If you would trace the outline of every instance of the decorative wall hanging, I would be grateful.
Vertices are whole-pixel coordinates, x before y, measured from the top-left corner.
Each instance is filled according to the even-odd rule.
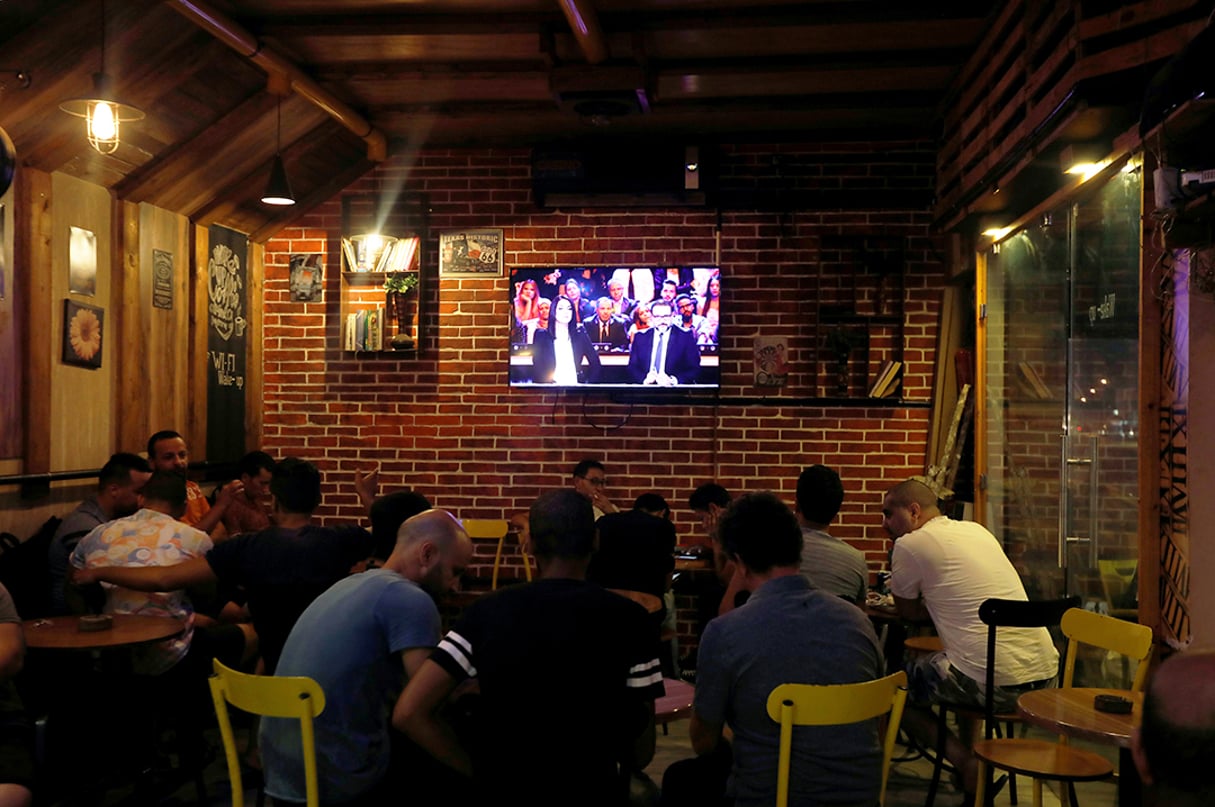
[[[69,292],[89,296],[96,296],[97,259],[96,237],[93,232],[82,228],[71,226],[69,236]]]
[[[503,229],[476,229],[447,231],[441,232],[439,236],[439,275],[454,276],[500,276],[503,272]]]
[[[64,304],[63,361],[68,364],[91,368],[100,368],[102,361],[104,312],[102,308],[75,301],[71,299],[65,299]]]

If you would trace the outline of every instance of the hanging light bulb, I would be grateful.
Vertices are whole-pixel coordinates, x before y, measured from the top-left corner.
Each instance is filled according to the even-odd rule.
[[[60,109],[72,115],[84,118],[86,122],[86,135],[91,146],[101,154],[110,154],[116,151],[120,144],[120,123],[141,120],[146,114],[137,108],[115,100],[109,75],[105,73],[105,0],[101,4],[101,41],[100,46],[101,70],[94,74],[94,92],[92,97],[68,100],[60,103]]]
[[[278,206],[288,206],[296,204],[287,176],[281,154],[281,95],[276,108],[276,150],[267,187],[261,199],[264,204]]]

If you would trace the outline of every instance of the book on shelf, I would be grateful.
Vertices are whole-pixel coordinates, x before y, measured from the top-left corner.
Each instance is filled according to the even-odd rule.
[[[870,398],[882,398],[889,397],[895,393],[900,386],[902,362],[894,360],[887,360],[881,367],[876,375],[868,393]]]
[[[344,339],[344,349],[348,351],[352,351],[356,350],[356,342],[355,342],[357,327],[357,313],[351,313],[347,315]]]
[[[417,255],[420,242],[419,236],[398,239],[393,245],[387,269],[390,272],[398,272],[411,271]]]
[[[1028,362],[1020,361],[1017,366],[1019,379],[1022,387],[1031,398],[1038,400],[1049,400],[1051,396],[1050,390],[1035,369]]]
[[[352,241],[347,238],[341,238],[341,245],[343,254],[345,258],[346,271],[351,272],[359,271],[359,266],[355,249]]]

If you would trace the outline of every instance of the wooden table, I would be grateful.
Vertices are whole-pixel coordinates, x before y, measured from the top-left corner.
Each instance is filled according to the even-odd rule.
[[[113,614],[113,628],[97,631],[80,631],[79,626],[79,616],[73,615],[27,620],[22,623],[27,648],[34,649],[92,650],[133,646],[158,641],[179,635],[185,630],[185,623],[174,618],[145,615]]]
[[[663,682],[666,693],[655,701],[655,722],[663,726],[663,734],[667,734],[667,723],[673,720],[686,718],[690,717],[694,694],[694,687],[686,682],[679,680],[664,678]]]
[[[906,637],[903,642],[904,650],[917,653],[935,653],[944,650],[943,644],[939,636],[933,635]]]
[[[652,594],[631,590],[611,588],[607,590],[631,600],[641,605],[646,609],[648,613],[654,614],[659,612],[663,607],[662,599]]]
[[[1026,721],[1055,733],[1103,744],[1119,746],[1118,803],[1124,807],[1139,804],[1141,799],[1141,784],[1129,748],[1132,733],[1141,716],[1143,695],[1126,690],[1094,688],[1060,688],[1029,691],[1021,695],[1017,703],[1017,711]],[[1096,711],[1093,701],[1098,694],[1116,695],[1133,701],[1132,713],[1116,714]]]

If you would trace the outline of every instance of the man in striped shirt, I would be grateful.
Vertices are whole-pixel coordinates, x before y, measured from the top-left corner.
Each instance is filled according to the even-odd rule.
[[[473,604],[410,681],[394,711],[393,724],[443,763],[472,777],[479,803],[518,803],[546,807],[572,804],[614,807],[625,804],[629,774],[642,769],[652,758],[654,747],[653,702],[663,691],[653,626],[642,606],[584,580],[595,542],[595,528],[590,502],[571,489],[544,493],[530,508],[530,548],[541,570],[538,581],[490,593]],[[478,681],[480,694],[474,709],[472,730],[457,740],[437,717],[452,691],[468,678]]]

